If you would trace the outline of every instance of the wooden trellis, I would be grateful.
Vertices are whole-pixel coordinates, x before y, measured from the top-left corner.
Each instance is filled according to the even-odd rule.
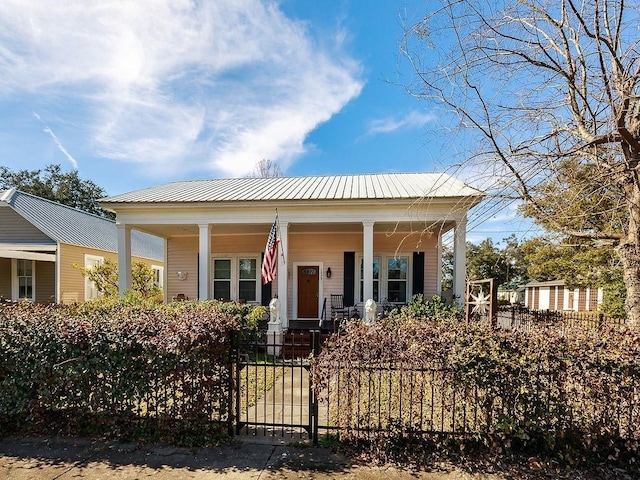
[[[493,327],[497,327],[497,307],[498,309],[496,279],[488,279],[468,281],[467,285],[465,301],[465,317],[467,321],[475,320],[488,321]]]

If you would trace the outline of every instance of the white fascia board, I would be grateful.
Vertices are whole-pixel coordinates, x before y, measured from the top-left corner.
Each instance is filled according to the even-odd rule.
[[[233,207],[229,205],[209,205],[205,208],[198,208],[191,206],[164,208],[127,209],[118,213],[117,223],[133,225],[182,224],[223,223],[237,224],[242,223],[271,223],[275,217],[276,207],[280,219],[295,223],[324,223],[357,222],[368,220],[377,222],[458,220],[465,215],[467,208],[456,203],[431,201],[428,205],[410,204],[406,202],[384,202],[361,204],[348,203],[334,204],[292,205],[278,206],[251,203]]]
[[[2,248],[0,250],[0,258],[4,258],[30,260],[56,262],[56,253],[42,253],[25,251],[17,250],[10,250]]]
[[[0,243],[0,251],[5,250],[27,251],[48,252],[55,252],[57,249],[57,245],[47,244],[28,244],[22,243],[18,244],[6,243]]]

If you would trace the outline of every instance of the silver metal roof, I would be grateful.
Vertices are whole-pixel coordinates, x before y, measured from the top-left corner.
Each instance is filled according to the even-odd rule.
[[[267,201],[325,200],[410,199],[445,197],[481,197],[483,193],[446,174],[436,173],[392,173],[386,174],[310,176],[306,177],[233,178],[181,181],[161,185],[112,196],[100,200],[100,204],[133,203],[143,203]]]
[[[68,206],[13,189],[0,192],[0,202],[5,203],[21,216],[53,240],[59,242],[112,252],[117,252],[117,230],[115,222]],[[161,238],[138,231],[132,230],[131,245],[132,255],[161,261],[164,256],[164,242]]]

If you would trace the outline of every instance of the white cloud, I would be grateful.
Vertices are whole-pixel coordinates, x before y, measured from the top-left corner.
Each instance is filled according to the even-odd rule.
[[[405,128],[417,128],[422,127],[427,123],[434,121],[436,118],[434,114],[414,111],[410,111],[406,116],[399,118],[388,117],[383,119],[378,119],[370,122],[367,134],[371,135],[380,133],[387,134]]]
[[[68,151],[50,127],[46,125],[39,115],[34,112],[34,117],[42,123],[44,127],[44,132],[50,135],[58,148],[63,155],[67,158],[74,168],[74,169],[78,169],[78,164],[76,160]]]
[[[85,139],[96,155],[156,167],[166,175],[176,171],[203,170],[226,175],[242,175],[252,170],[261,158],[271,158],[287,165],[305,150],[305,137],[360,93],[359,65],[340,52],[338,43],[333,51],[325,51],[313,43],[303,23],[290,21],[271,0],[223,0],[196,2],[189,0],[127,0],[106,2],[30,0],[5,0],[0,3],[0,100],[21,94],[68,103],[76,120],[79,112],[92,138]]]

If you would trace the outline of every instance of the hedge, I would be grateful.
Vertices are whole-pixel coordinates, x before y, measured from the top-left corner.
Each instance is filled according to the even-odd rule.
[[[215,442],[224,437],[228,427],[228,402],[231,382],[228,358],[229,331],[253,329],[262,311],[252,312],[253,307],[234,303],[204,302],[182,302],[165,305],[130,304],[112,301],[46,306],[25,303],[0,306],[0,428],[5,433],[28,430],[37,433],[94,433],[121,438],[143,437],[182,444]]]
[[[399,312],[369,327],[353,320],[340,335],[327,342],[316,360],[315,379],[321,402],[326,403],[331,421],[338,427],[341,438],[387,456],[393,451],[404,456],[422,442],[437,448],[456,443],[479,446],[494,453],[539,455],[567,464],[609,461],[634,471],[640,463],[640,333],[629,329],[563,329],[543,325],[529,332],[493,329],[487,324],[414,317]]]

